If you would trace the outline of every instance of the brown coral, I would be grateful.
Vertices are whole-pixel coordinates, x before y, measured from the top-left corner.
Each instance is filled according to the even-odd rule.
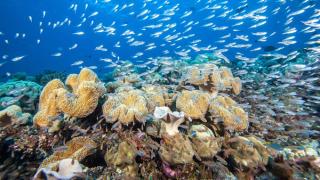
[[[72,117],[77,117],[81,118],[87,116],[93,112],[98,104],[98,99],[104,94],[105,90],[104,86],[97,77],[95,73],[89,69],[85,68],[80,71],[79,75],[73,74],[69,75],[65,84],[73,91],[69,92],[61,81],[57,79],[50,81],[44,88],[40,96],[39,109],[38,113],[34,117],[34,125],[41,127],[48,127],[57,116],[62,113]]]
[[[187,117],[194,119],[200,119],[204,121],[207,121],[203,118],[207,112],[209,105],[210,95],[201,91],[197,90],[189,91],[184,90],[181,94],[178,95],[176,102],[176,106],[180,111],[184,112]]]
[[[113,96],[109,96],[107,101],[104,103],[103,108],[103,113],[107,121],[112,123],[118,120],[119,121],[123,124],[128,124],[135,121],[136,120],[141,122],[148,112],[147,105],[147,101],[143,95],[143,92],[138,90],[130,90],[132,91],[118,93]]]
[[[211,158],[217,154],[220,151],[221,147],[220,139],[216,137],[210,129],[204,125],[193,125],[190,130],[189,135],[191,137],[191,141],[194,149],[201,158]]]
[[[226,129],[230,129],[238,131],[240,131],[244,130],[248,128],[248,116],[246,112],[233,100],[230,97],[226,96],[218,96],[210,103],[209,110],[213,116],[219,119],[222,119],[224,125]]]
[[[153,112],[155,108],[155,107],[160,106],[165,106],[166,102],[165,98],[165,94],[166,94],[163,88],[159,86],[151,85],[145,85],[143,88],[144,93],[145,91],[145,96],[148,102],[148,106],[149,112]]]
[[[226,67],[222,67],[219,69],[216,65],[212,64],[206,64],[202,65],[194,66],[192,68],[188,69],[186,73],[185,82],[199,87],[201,89],[206,90],[214,94],[216,94],[220,91],[224,91],[228,89],[232,89],[235,94],[239,94],[242,88],[240,79],[237,77],[235,78],[232,73],[230,69]]]
[[[76,137],[66,143],[66,150],[61,151],[57,151],[47,158],[42,162],[39,168],[48,168],[55,171],[58,165],[61,160],[69,158],[74,159],[80,161],[82,160],[93,153],[97,146],[97,145],[94,141],[87,137]]]
[[[239,168],[252,168],[257,167],[260,165],[267,165],[269,156],[270,156],[268,149],[263,145],[263,143],[253,136],[244,137],[240,136],[230,139],[227,143],[228,148],[225,152],[225,155],[229,156],[230,160]]]
[[[163,139],[159,152],[160,156],[162,160],[172,165],[193,163],[191,162],[193,162],[194,151],[192,147],[191,143],[187,136],[181,135],[183,134],[178,133],[173,136],[166,135],[166,134],[162,135],[162,141]]]
[[[105,160],[108,165],[120,170],[125,176],[130,177],[136,177],[138,172],[138,168],[135,159],[137,155],[136,154],[137,149],[134,145],[126,141],[124,141],[120,143],[118,147],[114,147],[108,150],[105,155]]]

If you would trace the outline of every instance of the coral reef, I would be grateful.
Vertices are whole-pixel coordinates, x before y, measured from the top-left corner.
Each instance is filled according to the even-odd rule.
[[[206,121],[204,117],[205,117],[206,114],[209,106],[210,96],[209,94],[201,91],[197,90],[190,91],[184,90],[177,96],[176,105],[177,109],[185,113],[186,116],[192,119],[201,119],[202,121]]]
[[[26,124],[31,122],[31,114],[27,113],[23,113],[21,108],[20,107],[15,105],[12,105],[1,111],[0,112],[0,129],[3,128],[5,128],[7,126],[12,126],[17,125]]]
[[[97,107],[99,98],[105,93],[105,88],[98,78],[94,72],[89,69],[83,68],[79,74],[80,75],[73,74],[69,75],[65,82],[66,86],[70,88],[71,92],[68,91],[65,86],[60,80],[56,79],[49,82],[44,88],[40,96],[39,109],[38,113],[34,117],[34,125],[41,127],[46,127],[51,126],[53,120],[62,113],[69,116],[74,117],[80,118],[85,117],[92,113],[95,109]]]
[[[273,87],[280,90],[276,93],[271,89],[264,91],[271,83],[261,82],[261,78],[267,78],[263,73],[274,70],[261,69],[262,73],[253,76],[248,72],[236,68],[234,62],[225,63],[213,53],[200,56],[196,59],[175,60],[168,58],[157,58],[147,65],[143,64],[136,67],[131,62],[125,62],[114,71],[112,77],[107,77],[109,82],[105,87],[94,72],[86,68],[82,69],[79,74],[70,74],[64,82],[59,79],[50,80],[43,89],[39,98],[39,109],[33,118],[33,127],[31,123],[32,115],[22,106],[11,105],[0,111],[0,179],[68,179],[278,179],[319,179],[319,124],[319,118],[313,114],[306,114],[295,112],[303,109],[301,103],[318,104],[317,97],[294,98],[298,95],[290,92],[296,87],[281,88]],[[298,79],[302,76],[295,65],[291,65],[283,72]],[[7,86],[11,83],[14,87],[8,95],[23,93],[15,85],[25,81],[17,81],[3,84],[0,86]],[[279,97],[284,92],[291,93],[275,100],[273,96]],[[21,103],[24,99],[12,95],[17,98],[15,104]],[[307,84],[319,80],[309,79]],[[296,81],[296,79],[284,80],[280,81]],[[8,96],[7,91],[0,96]],[[277,86],[280,82],[273,80]],[[148,72],[140,71],[147,68]],[[234,69],[235,76],[230,72]],[[34,98],[38,99],[39,92]],[[223,66],[218,68],[217,63]],[[99,100],[105,100],[104,104]],[[242,65],[249,68],[253,67]]]
[[[221,145],[222,143],[220,138],[216,137],[210,129],[204,125],[200,124],[202,125],[192,125],[189,131],[189,136],[191,140],[193,148],[196,152],[198,156],[205,159],[212,158],[221,150]]]
[[[106,152],[105,156],[105,160],[109,166],[113,166],[113,168],[117,169],[116,172],[120,171],[120,174],[122,174],[126,177],[137,177],[138,169],[135,159],[137,155],[137,150],[133,145],[126,141],[124,141],[120,143],[118,147],[113,147]]]
[[[235,130],[238,131],[242,131],[248,128],[248,116],[246,112],[233,100],[230,97],[226,96],[218,96],[218,97],[211,101],[209,106],[209,110],[213,116],[213,117],[217,118],[221,118],[225,129]]]
[[[234,77],[230,69],[226,67],[222,67],[218,68],[216,65],[212,64],[201,64],[203,65],[193,66],[191,68],[187,69],[185,78],[184,83],[189,84],[195,85],[196,86],[203,90],[206,90],[210,92],[215,95],[220,91],[224,91],[228,89],[232,89],[233,93],[237,95],[241,92],[242,87],[240,78],[236,77]]]
[[[127,92],[121,92],[117,93],[113,96],[109,96],[106,102],[104,103],[103,108],[103,113],[107,121],[112,123],[116,121],[118,121],[122,123],[123,124],[127,124],[131,123],[135,121],[142,122],[147,114],[148,113],[147,102],[146,98],[144,96],[142,91],[136,90],[131,90]]]
[[[54,152],[53,154],[44,160],[41,164],[39,168],[47,168],[56,171],[58,168],[59,163],[64,159],[73,159],[81,162],[81,160],[82,160],[94,152],[97,147],[97,145],[94,141],[87,137],[76,137],[66,143],[65,148],[65,150],[59,151]]]
[[[5,108],[11,105],[17,105],[21,107],[23,111],[25,111],[33,113],[36,109],[36,107],[39,95],[41,91],[41,86],[34,82],[28,81],[11,81],[0,85],[0,110]]]

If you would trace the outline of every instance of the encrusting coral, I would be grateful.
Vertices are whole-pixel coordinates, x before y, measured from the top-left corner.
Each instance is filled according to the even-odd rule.
[[[201,125],[195,125],[191,126],[189,133],[189,136],[191,139],[192,144],[194,149],[201,158],[211,158],[217,154],[221,149],[221,139],[215,136],[211,130],[207,127],[205,125],[199,124]]]
[[[1,111],[0,112],[0,128],[5,127],[9,125],[11,126],[15,124],[16,125],[22,124],[26,124],[26,123],[30,122],[31,118],[31,114],[27,113],[23,113],[20,107],[16,105],[12,105]]]
[[[105,160],[109,166],[113,166],[113,168],[118,169],[127,177],[136,177],[138,172],[138,167],[136,161],[135,163],[135,159],[137,155],[137,150],[134,146],[134,145],[126,141],[122,141],[118,146],[119,147],[114,147],[108,150],[105,155]]]
[[[196,90],[190,91],[184,90],[177,96],[176,105],[177,109],[178,109],[183,112],[184,112],[187,117],[193,119],[201,119],[202,121],[206,121],[205,118],[204,118],[207,112],[209,106],[209,102],[211,98],[209,94],[201,91],[200,90]]]
[[[75,137],[66,143],[66,149],[62,151],[57,151],[47,158],[42,162],[39,168],[47,168],[56,171],[61,160],[69,158],[79,161],[83,160],[85,158],[93,153],[97,147],[97,145],[94,141],[87,137]]]
[[[260,165],[267,165],[270,154],[267,148],[263,144],[263,143],[253,136],[241,137],[243,136],[239,136],[232,138],[227,141],[227,150],[225,150],[225,156],[228,156],[232,163],[237,167],[241,169],[242,168],[246,168],[257,167]]]
[[[148,113],[147,102],[146,98],[143,96],[143,92],[139,90],[131,90],[127,92],[119,92],[112,96],[109,96],[106,102],[104,103],[103,108],[103,113],[107,121],[108,122],[112,123],[118,121],[123,124],[128,124],[137,121],[141,122],[145,119],[144,118]]]
[[[224,125],[225,129],[229,129],[238,131],[242,131],[248,128],[248,116],[247,114],[234,100],[227,96],[223,95],[222,97],[222,95],[215,98],[215,99],[210,102],[209,111],[215,118],[221,119]]]
[[[165,94],[166,94],[164,89],[160,86],[150,85],[146,85],[141,89],[145,92],[145,96],[148,102],[148,104],[147,102],[149,112],[153,112],[155,108],[155,107],[160,106],[164,106],[166,105]]]
[[[98,105],[98,99],[105,93],[105,89],[104,85],[100,81],[94,72],[87,68],[83,68],[78,75],[74,74],[69,75],[66,81],[66,86],[70,88],[72,92],[69,92],[65,86],[60,80],[56,79],[49,82],[44,88],[40,96],[39,109],[38,113],[34,117],[34,124],[39,127],[48,127],[53,121],[58,116],[62,113],[68,116],[80,118],[85,117],[92,113]]]
[[[186,71],[185,83],[194,85],[199,87],[201,90],[205,90],[210,92],[215,95],[220,91],[224,91],[228,89],[232,89],[234,93],[234,94],[238,95],[241,91],[242,87],[241,83],[240,78],[236,77],[234,77],[230,69],[226,67],[222,67],[219,69],[216,65],[212,64],[204,64],[206,65],[198,66],[194,66]]]

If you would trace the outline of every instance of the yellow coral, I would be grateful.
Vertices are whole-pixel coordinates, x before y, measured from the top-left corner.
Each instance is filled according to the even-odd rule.
[[[93,112],[98,104],[98,100],[105,92],[105,88],[104,86],[97,77],[95,73],[89,69],[83,68],[78,75],[74,74],[69,75],[67,79],[65,84],[73,91],[69,92],[64,85],[60,80],[56,79],[49,82],[44,88],[40,96],[39,109],[37,113],[34,117],[34,124],[39,127],[48,127],[52,124],[52,120],[56,118],[60,113],[64,113],[72,117],[85,117]]]
[[[210,96],[209,94],[198,90],[188,91],[184,90],[181,94],[178,95],[176,102],[176,106],[180,111],[184,112],[187,117],[194,119],[200,119],[204,120],[204,117],[207,112],[209,104]]]
[[[127,177],[136,177],[138,172],[138,167],[135,161],[137,149],[130,143],[126,141],[124,141],[120,143],[118,147],[114,147],[108,150],[105,155],[105,160],[109,166],[113,166],[122,170]]]
[[[193,161],[194,152],[190,141],[187,137],[181,134],[177,134],[173,136],[162,136],[163,140],[163,142],[161,145],[159,152],[161,159],[166,162],[172,165],[181,164],[185,164],[192,163]]]
[[[112,123],[118,120],[123,124],[128,124],[135,121],[135,120],[140,121],[142,121],[144,116],[146,116],[148,112],[147,105],[147,101],[143,95],[143,92],[138,90],[132,90],[128,92],[122,92],[118,93],[113,96],[109,96],[108,100],[104,103],[103,108],[103,113],[107,121]]]
[[[9,125],[18,124],[23,124],[27,123],[30,118],[31,118],[31,114],[27,113],[22,113],[22,109],[18,106],[16,105],[12,105],[1,111],[0,112],[0,127],[5,127]]]
[[[214,94],[216,94],[220,91],[224,91],[228,89],[232,89],[235,94],[239,94],[241,90],[241,82],[239,78],[237,77],[235,78],[232,73],[230,69],[226,67],[222,67],[219,69],[216,65],[212,64],[206,64],[204,65],[200,65],[193,67],[187,71],[185,81],[186,82],[199,87],[199,88],[210,92]]]
[[[201,124],[202,125],[193,125],[190,129],[189,136],[191,137],[192,145],[194,149],[201,158],[211,158],[217,154],[220,151],[221,147],[220,139],[215,137],[212,131],[207,127]]]
[[[80,161],[82,160],[93,153],[97,146],[97,145],[94,141],[87,137],[76,137],[66,143],[66,150],[61,151],[57,151],[47,158],[42,162],[39,168],[48,168],[54,170],[58,167],[58,165],[61,160],[69,158],[74,159]]]
[[[248,125],[248,116],[246,112],[240,107],[239,107],[237,103],[229,97],[227,96],[219,96],[210,103],[209,110],[211,114],[218,118],[222,118],[224,126],[228,129],[232,129],[237,131],[241,131],[247,129]]]
[[[156,107],[165,106],[166,103],[165,98],[165,93],[163,89],[159,86],[149,85],[145,85],[143,88],[143,89],[145,93],[146,98],[148,101],[148,106],[149,112],[153,112],[155,108]]]

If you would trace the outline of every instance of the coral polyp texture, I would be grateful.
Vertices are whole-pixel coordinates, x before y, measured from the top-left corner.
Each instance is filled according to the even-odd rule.
[[[242,84],[240,78],[234,76],[226,63],[219,67],[211,59],[219,59],[208,53],[209,60],[202,60],[208,63],[198,65],[196,62],[181,61],[173,62],[165,60],[156,63],[159,67],[151,68],[152,73],[138,74],[131,63],[126,63],[113,72],[117,77],[105,77],[110,81],[105,85],[91,69],[84,68],[77,74],[70,74],[63,83],[60,79],[53,79],[45,85],[39,97],[33,99],[39,99],[38,111],[33,117],[26,106],[11,105],[0,111],[0,155],[0,164],[0,178],[5,173],[4,179],[32,178],[37,179],[256,179],[292,179],[296,177],[303,179],[316,179],[319,168],[319,118],[308,115],[305,122],[301,116],[281,116],[258,100],[271,101],[272,105],[281,108],[286,103],[294,102],[290,98],[280,103],[269,97],[257,95],[251,96],[255,89],[247,86],[253,81],[246,81]],[[22,89],[11,89],[4,95],[14,99],[13,104],[20,104],[21,92],[25,92],[25,82],[18,81],[13,85],[22,84]],[[300,108],[296,103],[288,107]],[[235,74],[240,75],[246,73],[240,70]],[[4,83],[6,87],[11,87],[12,83]],[[312,127],[312,129],[300,129],[304,126]],[[301,99],[296,100],[297,104],[301,103]],[[7,173],[14,168],[13,173]],[[256,82],[257,86],[264,85]],[[11,99],[5,104],[10,104]],[[247,99],[260,102],[252,102]]]
[[[141,122],[145,119],[144,118],[148,113],[147,103],[147,99],[144,97],[144,93],[142,91],[138,90],[129,90],[131,91],[117,93],[113,95],[108,97],[107,101],[104,103],[103,108],[103,113],[108,123],[109,122],[113,122],[118,121],[122,123],[123,124],[127,124],[131,123],[135,121]]]
[[[61,160],[68,159],[68,158],[78,160],[76,161],[80,161],[82,160],[88,156],[94,153],[95,149],[97,148],[97,144],[94,141],[87,137],[75,137],[66,143],[65,148],[65,150],[59,151],[54,152],[52,155],[47,158],[41,163],[40,168],[45,168],[56,171]]]
[[[25,124],[29,122],[30,122],[32,116],[28,113],[23,113],[21,108],[19,106],[15,105],[12,105],[1,111],[0,112],[0,128],[2,128],[10,125],[10,126],[14,125]]]
[[[185,113],[186,116],[192,119],[200,119],[206,122],[205,118],[209,105],[210,98],[210,94],[197,90],[190,91],[184,90],[177,96],[176,105],[177,109]]]
[[[213,116],[214,117],[222,120],[225,128],[238,131],[242,131],[248,128],[248,123],[249,123],[248,119],[248,115],[234,100],[227,96],[218,96],[210,102],[209,110]]]
[[[221,91],[225,91],[229,89],[232,89],[233,93],[237,95],[241,92],[242,86],[241,81],[239,77],[234,77],[230,69],[226,67],[224,67],[218,68],[216,65],[212,64],[204,64],[206,65],[202,65],[190,67],[186,70],[185,80],[185,83],[194,85],[198,87],[203,90],[209,91],[211,93],[216,94]]]
[[[102,82],[98,78],[94,72],[87,68],[83,68],[78,75],[74,74],[69,75],[66,80],[66,87],[59,79],[55,79],[49,82],[44,88],[41,93],[40,98],[39,105],[39,109],[38,113],[34,117],[34,124],[39,127],[47,127],[61,114],[63,114],[72,117],[80,118],[85,117],[92,113],[97,107],[99,98],[104,94],[106,90]]]

